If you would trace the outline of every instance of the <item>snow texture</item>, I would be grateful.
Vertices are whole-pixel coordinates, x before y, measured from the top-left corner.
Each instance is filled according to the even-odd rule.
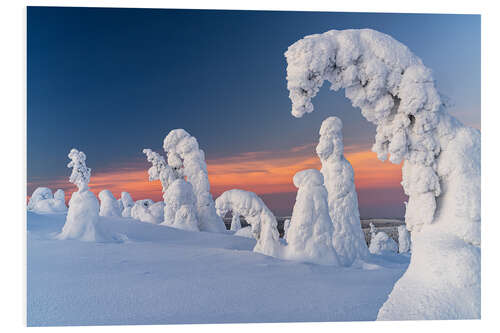
[[[254,252],[256,252],[275,257],[280,257],[281,251],[281,247],[279,239],[279,233],[277,229],[277,222],[275,217],[262,200],[255,193],[237,189],[232,189],[221,194],[215,201],[215,206],[218,214],[222,219],[229,211],[234,215],[243,216],[248,224],[251,226],[253,235],[257,242],[254,248]]]
[[[398,237],[399,253],[404,253],[409,252],[411,248],[411,244],[410,235],[408,231],[405,226],[406,225],[400,225],[402,226],[398,226]]]
[[[65,203],[64,190],[58,189],[52,196],[52,192],[49,188],[43,187],[37,187],[33,192],[28,203],[28,210],[37,212],[42,213],[51,213],[66,212],[67,208]]]
[[[406,209],[405,220],[408,230],[412,232],[412,257],[409,269],[396,285],[388,300],[380,310],[378,318],[382,320],[427,319],[463,319],[480,317],[480,207],[481,147],[479,131],[465,126],[449,114],[435,86],[431,70],[404,45],[385,34],[370,29],[356,30],[330,31],[305,37],[289,47],[285,54],[288,63],[287,76],[293,115],[298,118],[313,111],[312,99],[326,80],[330,82],[332,90],[345,89],[345,94],[354,107],[360,108],[363,116],[378,127],[372,149],[382,161],[388,159],[396,165],[404,161],[402,186],[409,199]]]
[[[165,205],[164,202],[159,202],[155,203],[152,199],[144,199],[142,200],[137,200],[134,205],[131,209],[131,218],[144,222],[156,224],[162,223],[164,216],[163,215]]]
[[[102,216],[117,216],[117,217],[121,216],[121,210],[118,202],[111,192],[111,191],[105,189],[100,192],[98,196],[101,203],[100,206],[99,215]]]
[[[201,231],[218,232],[225,232],[226,228],[224,223],[220,216],[217,215],[211,193],[204,153],[200,148],[196,139],[183,129],[174,129],[164,139],[163,147],[167,155],[168,164],[176,170],[180,170],[181,174],[186,177],[187,182],[191,183],[196,199],[196,215],[199,225]]]
[[[240,218],[240,216],[236,214],[233,214],[230,229],[232,231],[237,231],[241,229],[242,228]]]
[[[334,229],[328,210],[328,195],[323,183],[323,176],[318,170],[312,169],[308,169],[296,173],[293,179],[294,184],[298,189],[296,200],[287,234],[287,245],[284,251],[284,258],[291,260],[301,261],[327,265],[339,265],[339,261],[332,243],[332,236]]]
[[[370,253],[375,254],[383,254],[387,252],[391,252],[398,253],[398,246],[396,242],[384,232],[378,232],[371,238],[370,243],[369,249]]]
[[[354,261],[366,259],[369,253],[361,226],[358,204],[358,199],[354,182],[354,172],[352,166],[346,159],[343,154],[344,149],[342,131],[343,125],[341,120],[336,117],[328,117],[322,123],[320,130],[320,138],[316,150],[322,164],[321,173],[323,174],[325,187],[328,193],[328,206],[330,216],[334,225],[333,240],[333,244],[340,261],[342,265],[347,266],[353,265]]]
[[[177,179],[170,185],[164,194],[164,200],[165,204],[164,213],[164,221],[162,225],[170,226],[176,228],[191,231],[199,231],[199,223],[196,216],[196,199],[194,194],[192,185],[183,179]]]
[[[122,192],[121,194],[121,198],[120,200],[123,206],[122,215],[122,217],[131,217],[131,210],[134,205],[134,202],[131,196],[128,192]]]

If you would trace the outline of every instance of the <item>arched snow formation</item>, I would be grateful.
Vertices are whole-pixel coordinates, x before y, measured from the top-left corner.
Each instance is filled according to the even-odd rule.
[[[292,104],[292,114],[297,118],[313,111],[312,99],[325,81],[331,82],[331,90],[345,89],[345,94],[354,107],[359,107],[364,117],[377,126],[377,132],[372,149],[382,161],[388,159],[394,164],[404,161],[402,186],[409,199],[405,216],[406,224],[412,235],[412,258],[408,270],[396,284],[388,300],[379,311],[378,319],[389,320],[416,319],[456,319],[479,318],[480,310],[480,131],[465,126],[447,112],[434,83],[431,70],[404,45],[387,35],[370,29],[357,30],[331,31],[304,37],[286,50],[288,87]]]
[[[232,189],[223,193],[216,199],[215,204],[219,217],[224,217],[229,211],[236,215],[243,216],[247,222],[252,228],[252,232],[257,241],[254,251],[267,255],[276,257],[280,257],[280,248],[279,235],[277,227],[277,222],[275,217],[262,200],[255,193],[237,189]]]

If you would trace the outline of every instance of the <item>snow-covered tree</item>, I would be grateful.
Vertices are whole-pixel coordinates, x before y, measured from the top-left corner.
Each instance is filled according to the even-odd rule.
[[[234,235],[234,236],[238,236],[242,237],[255,239],[254,233],[252,232],[252,228],[251,226],[247,226],[247,227],[242,228],[235,232]]]
[[[237,231],[241,229],[242,228],[240,218],[241,217],[237,214],[233,214],[230,228],[231,231]]]
[[[101,203],[100,205],[99,216],[116,217],[120,217],[121,213],[120,208],[118,202],[111,192],[111,191],[105,189],[100,192],[98,196]]]
[[[258,241],[252,251],[275,257],[280,257],[281,248],[279,240],[279,233],[277,227],[277,222],[275,217],[262,200],[262,199],[252,192],[236,189],[232,189],[221,194],[215,201],[215,206],[220,218],[224,217],[229,211],[234,215],[243,216],[247,222],[251,227],[254,237]]]
[[[180,229],[192,231],[199,231],[199,223],[196,216],[196,207],[195,209],[196,200],[192,185],[183,179],[178,179],[171,183],[164,194],[165,205],[164,212],[164,220],[163,225],[174,227]]]
[[[406,225],[400,225],[402,226],[398,226],[398,237],[399,249],[399,253],[403,253],[408,252],[410,251],[411,245],[410,235],[408,231],[405,226]]]
[[[370,225],[370,238],[376,237],[375,236],[377,232],[377,229],[373,223],[374,222],[370,222],[369,227]]]
[[[84,241],[107,241],[113,238],[99,226],[99,202],[95,195],[89,189],[88,184],[90,180],[91,169],[86,167],[86,155],[82,152],[72,148],[68,156],[72,161],[67,164],[68,168],[72,168],[72,172],[69,180],[78,187],[78,191],[73,192],[72,196],[69,202],[69,207],[65,224],[61,232],[57,237],[59,239],[76,239]]]
[[[52,192],[49,188],[43,187],[38,187],[32,194],[28,203],[28,210],[33,211],[40,213],[59,213],[66,212],[67,208],[65,204],[64,192],[60,189],[55,192],[53,197]]]
[[[371,239],[369,249],[370,253],[377,254],[383,254],[388,252],[393,253],[398,253],[398,246],[396,242],[384,232],[377,232]]]
[[[162,192],[165,193],[170,184],[176,180],[182,177],[181,169],[174,169],[166,163],[164,157],[150,149],[143,149],[143,153],[147,156],[147,159],[152,165],[148,171],[149,179],[151,181],[156,180],[160,180],[162,187]]]
[[[123,206],[122,215],[122,217],[131,217],[131,210],[134,205],[134,202],[131,196],[128,192],[123,192],[121,193],[121,197],[120,199]]]
[[[284,256],[287,259],[296,260],[329,265],[338,265],[340,264],[335,250],[332,243],[332,236],[334,229],[328,210],[328,195],[323,183],[323,176],[318,170],[312,169],[308,169],[296,173],[293,179],[294,184],[298,189],[296,200],[287,234],[287,241],[288,245],[285,247]]]
[[[35,210],[35,207],[39,201],[50,199],[54,198],[52,192],[49,188],[45,187],[37,187],[33,192],[28,202],[28,207],[27,205],[28,210]]]
[[[197,140],[183,129],[174,129],[165,137],[163,147],[167,153],[168,165],[177,170],[182,170],[182,175],[186,177],[187,182],[191,183],[196,199],[196,214],[199,225],[201,231],[220,232],[225,232],[225,225],[221,217],[217,215],[211,193],[204,153],[199,147]]]
[[[329,117],[322,122],[320,130],[320,138],[316,150],[322,164],[321,172],[325,181],[325,187],[328,193],[328,204],[330,216],[334,225],[333,239],[333,243],[341,264],[345,266],[351,266],[357,259],[362,260],[368,257],[369,253],[361,226],[359,212],[357,195],[354,182],[354,172],[352,167],[343,154],[344,149],[342,131],[343,123],[338,117]]]
[[[463,319],[480,317],[480,231],[481,217],[480,208],[481,144],[479,131],[465,126],[449,114],[436,88],[431,70],[404,45],[385,34],[369,29],[357,30],[331,31],[305,37],[289,47],[285,54],[288,63],[287,76],[293,115],[297,118],[314,111],[312,100],[325,81],[331,82],[331,90],[345,89],[345,94],[354,107],[360,108],[363,116],[378,127],[373,149],[379,159],[398,164],[404,161],[402,186],[409,199],[405,216],[406,227],[412,232],[412,256],[409,268],[395,286],[388,299],[379,311],[378,319],[385,320],[420,319]]]
[[[285,219],[284,224],[284,232],[283,239],[286,240],[287,240],[287,236],[290,225],[291,220],[289,219]]]
[[[150,199],[144,199],[142,200],[137,200],[134,204],[130,211],[132,218],[140,221],[154,224],[158,224],[162,223],[164,217],[163,214],[165,203],[163,202],[155,202]]]

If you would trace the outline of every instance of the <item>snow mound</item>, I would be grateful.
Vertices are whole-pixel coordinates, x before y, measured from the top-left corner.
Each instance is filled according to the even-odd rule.
[[[332,90],[345,89],[345,94],[354,107],[358,107],[365,118],[377,126],[377,131],[372,149],[382,161],[388,159],[396,165],[404,161],[402,186],[409,198],[404,219],[408,229],[412,234],[412,257],[409,269],[396,285],[388,300],[380,309],[378,320],[480,318],[480,202],[481,148],[480,131],[466,127],[448,113],[435,86],[431,70],[404,45],[385,34],[369,29],[340,31],[333,30],[320,34],[307,36],[291,45],[286,52],[288,87],[292,104],[292,115],[300,117],[313,111],[312,99],[326,80],[330,82]],[[459,295],[468,296],[467,303]],[[449,266],[455,260],[461,264]]]
[[[52,196],[52,192],[49,188],[43,187],[38,187],[32,194],[28,203],[28,210],[40,213],[55,213],[66,212],[67,208],[65,203],[64,190],[58,189]]]
[[[351,266],[357,259],[362,260],[368,257],[369,253],[361,226],[358,204],[358,200],[354,182],[354,172],[352,167],[343,154],[344,148],[342,131],[343,125],[341,120],[336,117],[328,117],[322,123],[320,130],[320,138],[316,150],[322,164],[321,172],[324,177],[325,183],[325,187],[328,193],[328,206],[330,216],[334,225],[333,238],[333,244],[340,261],[343,266]]]
[[[121,210],[118,202],[110,191],[105,189],[100,192],[98,196],[101,203],[99,213],[100,216],[110,216],[108,217],[117,216],[117,217],[121,216]]]
[[[371,239],[369,249],[370,253],[375,254],[383,254],[388,252],[397,253],[398,251],[398,246],[396,242],[384,232],[379,232]]]
[[[311,169],[301,171],[295,174],[293,181],[298,191],[289,227],[287,231],[287,245],[284,249],[283,255],[286,259],[330,265],[338,265],[339,261],[332,243],[333,225],[328,212],[328,205],[327,201],[328,195],[323,183],[323,176],[318,170]]]
[[[199,231],[199,223],[196,216],[196,207],[195,209],[196,199],[193,192],[193,188],[191,184],[182,179],[178,179],[171,183],[164,194],[165,205],[164,212],[164,221],[162,225],[170,226],[176,228],[191,231]]]
[[[142,200],[137,200],[134,205],[131,209],[131,216],[132,218],[140,221],[149,223],[158,224],[162,222],[164,217],[163,216],[163,212],[165,205],[163,202],[159,202],[155,203],[152,199],[144,199]]]
[[[281,247],[279,240],[279,234],[277,228],[277,222],[273,214],[264,203],[261,198],[252,192],[236,189],[232,189],[221,194],[215,201],[215,206],[220,217],[224,217],[229,211],[234,215],[243,216],[248,224],[250,224],[253,236],[257,241],[253,251],[267,255],[276,257],[280,257]]]

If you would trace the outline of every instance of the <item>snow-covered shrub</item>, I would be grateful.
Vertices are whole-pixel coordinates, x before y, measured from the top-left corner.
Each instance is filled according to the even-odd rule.
[[[389,298],[379,311],[378,319],[385,320],[420,319],[464,319],[480,317],[480,233],[481,216],[480,209],[481,144],[479,131],[465,126],[448,113],[435,86],[431,70],[404,45],[385,34],[369,29],[357,30],[331,31],[305,37],[289,47],[285,54],[288,63],[287,76],[293,115],[298,118],[313,111],[312,99],[325,81],[330,81],[332,90],[345,89],[345,94],[354,107],[360,108],[363,116],[378,127],[373,150],[381,160],[389,159],[392,163],[400,164],[404,160],[402,185],[409,199],[406,209],[405,220],[408,230],[412,232],[412,256],[409,268],[395,286]]]
[[[217,215],[210,189],[204,152],[199,148],[197,140],[183,129],[174,129],[165,137],[163,147],[167,153],[168,165],[175,170],[182,170],[181,174],[186,177],[187,182],[191,183],[196,200],[196,215],[199,225],[200,231],[221,232],[225,232],[226,228],[224,223],[220,216]]]
[[[277,228],[277,222],[275,217],[262,200],[262,199],[252,192],[236,189],[223,192],[216,200],[215,205],[217,212],[222,219],[229,211],[234,215],[243,216],[251,228],[254,237],[258,242],[252,251],[275,257],[280,257],[281,248],[279,240],[279,234]]]
[[[100,200],[101,204],[100,205],[99,215],[101,216],[114,217],[120,217],[121,215],[121,211],[118,202],[110,191],[105,189],[100,192],[98,196]]]
[[[287,238],[287,236],[290,225],[291,220],[290,219],[286,219],[284,222],[284,232],[283,239],[286,240]]]
[[[294,184],[298,189],[296,200],[293,210],[290,224],[287,234],[287,245],[284,252],[284,258],[292,260],[296,260],[329,265],[339,265],[339,261],[332,243],[333,224],[328,212],[328,195],[323,183],[323,176],[318,170],[312,169],[308,169],[296,173],[293,179]]]
[[[382,254],[390,252],[391,253],[398,253],[398,246],[396,242],[384,232],[377,232],[371,239],[369,249],[370,253],[377,254]]]
[[[163,212],[165,205],[163,202],[159,202],[155,203],[152,199],[144,199],[142,200],[137,200],[134,205],[131,209],[131,217],[137,220],[154,224],[160,224],[163,220]]]
[[[230,229],[232,231],[237,231],[241,229],[242,228],[240,218],[241,217],[237,214],[233,214]]]
[[[183,179],[178,179],[171,183],[164,194],[165,205],[164,212],[164,220],[163,225],[174,227],[180,229],[192,231],[199,231],[199,223],[196,216],[196,208],[195,210],[196,199],[194,194],[192,185]]]
[[[131,210],[134,205],[134,202],[131,196],[128,192],[123,192],[122,191],[120,200],[122,205],[123,205],[122,216],[123,217],[131,217]]]
[[[341,120],[336,117],[328,117],[322,123],[320,130],[320,138],[316,150],[322,164],[321,173],[323,174],[325,187],[328,193],[328,204],[330,216],[334,225],[333,240],[333,244],[340,261],[343,266],[351,266],[356,259],[364,259],[369,256],[369,253],[361,226],[359,212],[357,195],[354,182],[354,172],[352,166],[346,159],[343,154],[344,149],[343,142],[342,129],[343,125]]]
[[[28,210],[33,211],[40,213],[59,213],[66,212],[67,208],[65,203],[64,192],[63,190],[59,189],[55,192],[53,197],[51,190],[45,187],[38,187],[32,194],[28,203]]]
[[[65,224],[61,232],[57,237],[59,239],[76,239],[84,241],[107,241],[112,239],[111,235],[107,234],[100,226],[99,221],[99,202],[95,195],[89,189],[88,184],[90,180],[91,169],[86,167],[85,161],[87,156],[82,152],[72,148],[68,156],[72,161],[67,164],[68,168],[72,168],[72,172],[69,180],[78,187],[78,191],[73,192],[72,196],[69,202],[69,207]]]
[[[237,236],[249,238],[255,238],[253,231],[252,233],[252,228],[251,226],[247,226],[247,227],[242,228],[235,232],[234,235],[235,236]]]
[[[410,235],[408,231],[405,226],[406,225],[400,225],[402,226],[398,226],[398,237],[399,249],[399,253],[403,253],[408,252],[410,251],[411,245]]]
[[[48,188],[46,187],[37,187],[33,192],[28,202],[28,210],[35,210],[35,207],[38,202],[43,200],[52,199],[53,197],[52,191]]]

